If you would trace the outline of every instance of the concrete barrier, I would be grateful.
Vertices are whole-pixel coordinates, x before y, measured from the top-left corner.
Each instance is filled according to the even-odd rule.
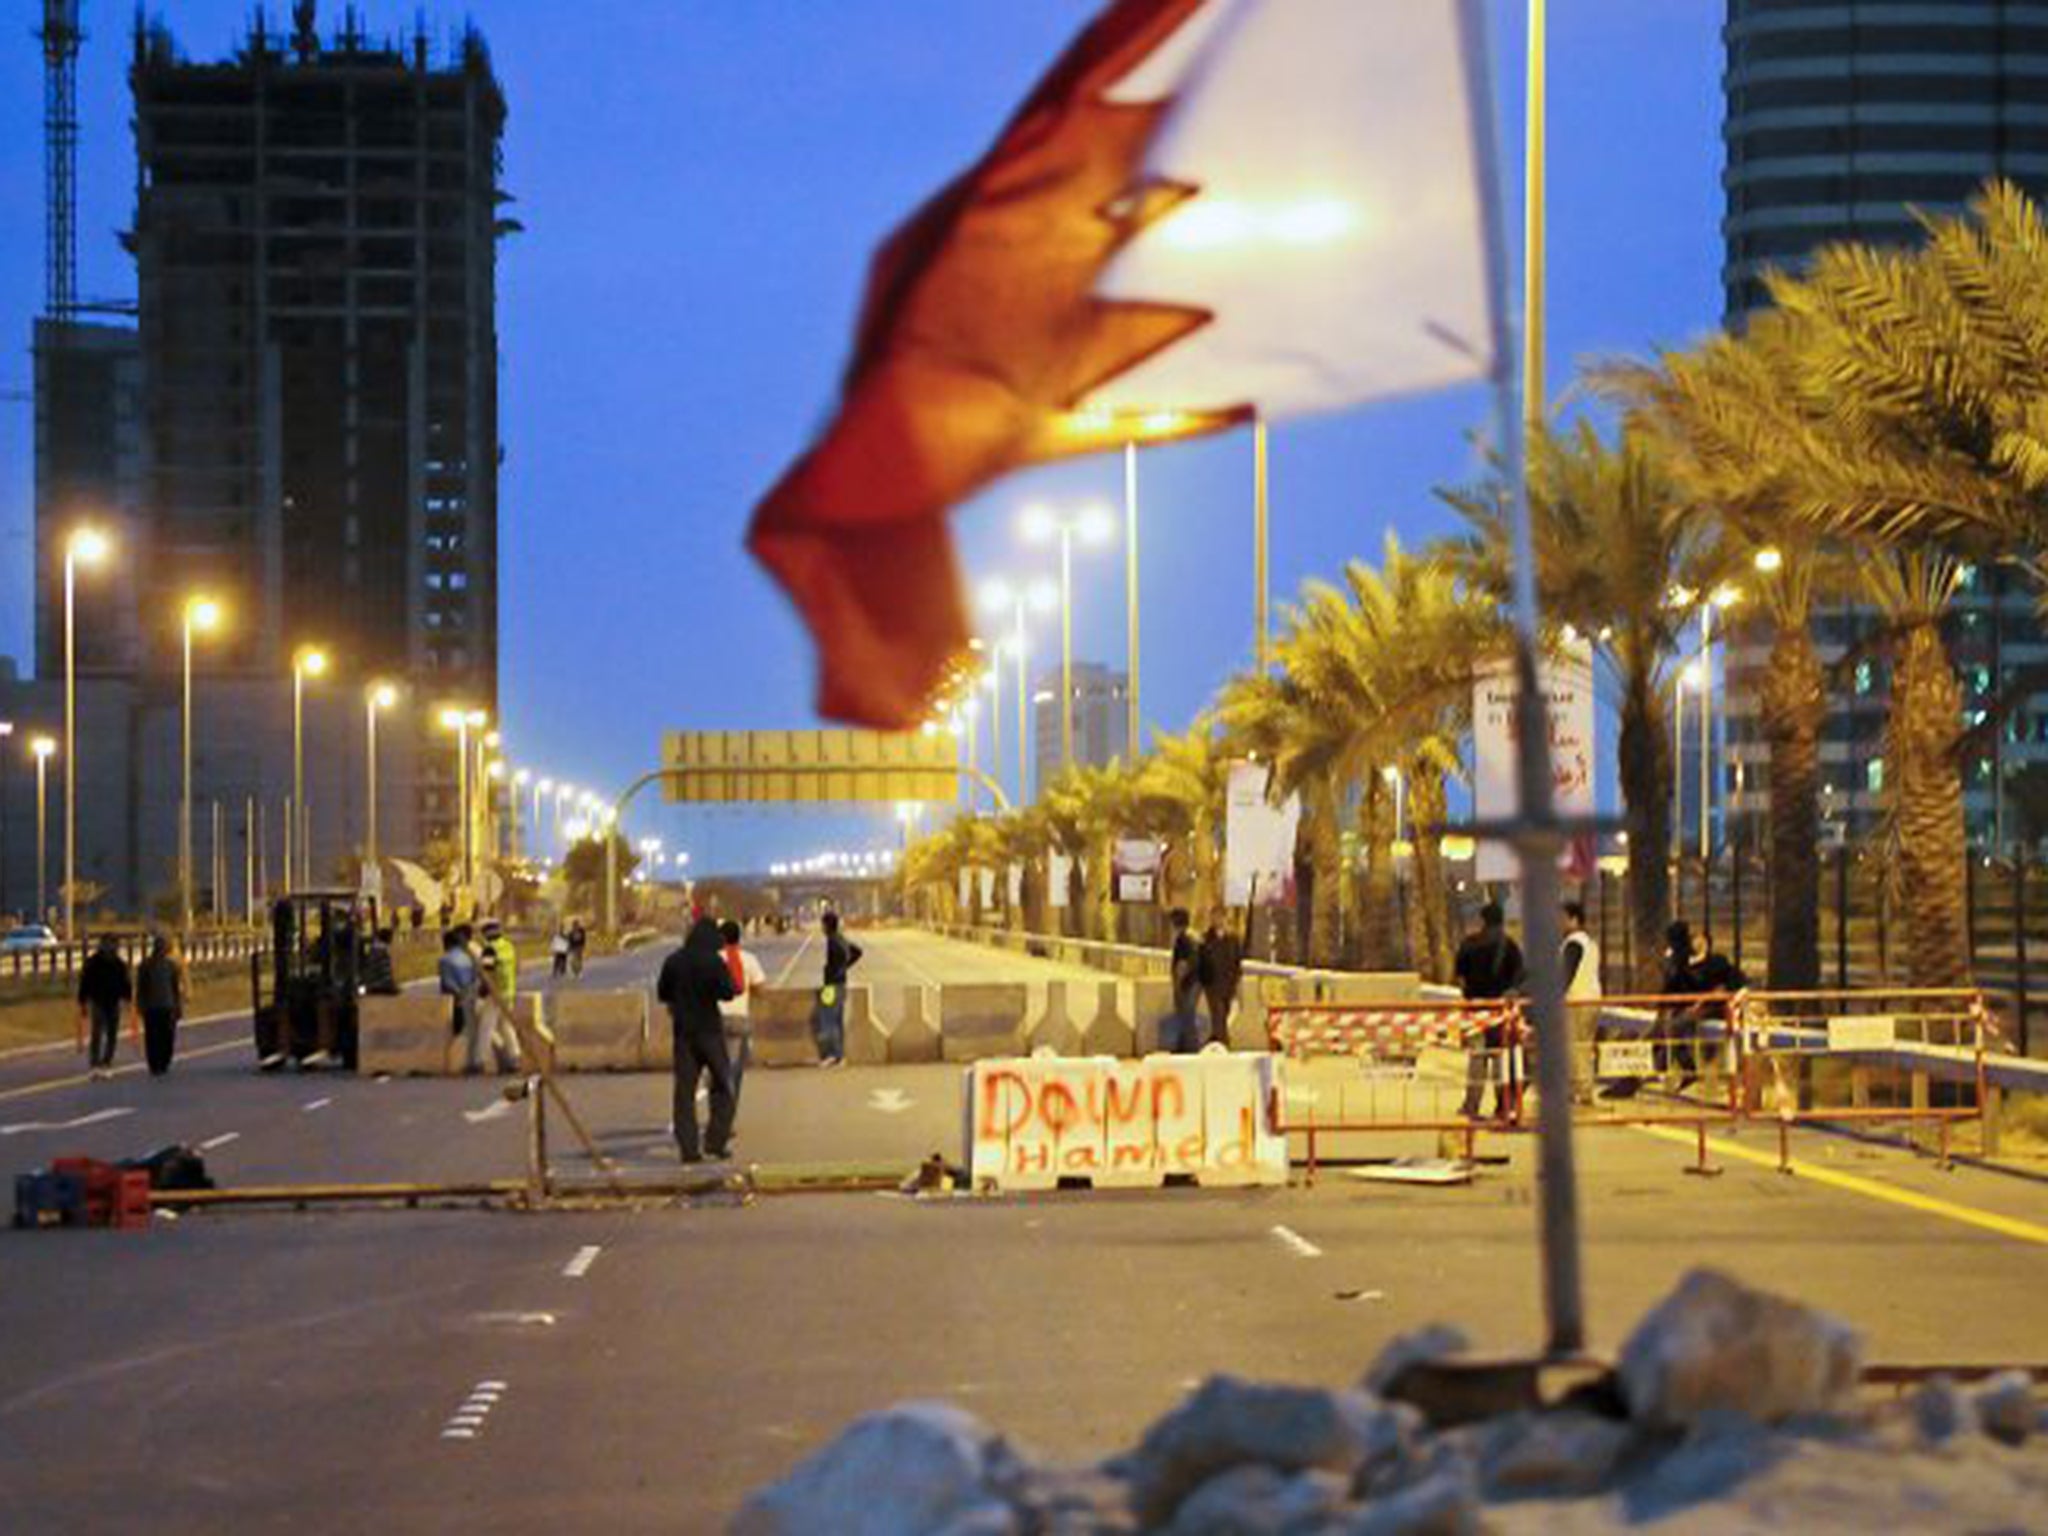
[[[753,1064],[762,1067],[815,1066],[819,1059],[811,1022],[817,999],[816,987],[758,988],[751,993],[750,1013],[753,1035]],[[854,1009],[849,999],[846,1013],[850,1022]]]
[[[1170,981],[1161,979],[1142,979],[1131,983],[1132,1011],[1131,1019],[1135,1034],[1135,1054],[1142,1057],[1160,1051],[1161,1024],[1172,1011],[1172,989]]]
[[[1015,1057],[1020,1051],[1028,992],[1024,983],[952,983],[939,988],[941,1060],[952,1062],[969,1062],[987,1059]]]
[[[420,990],[389,996],[364,996],[359,1002],[358,1073],[365,1075],[445,1075],[460,1068],[462,1045],[450,1032],[451,1000],[432,991]]]
[[[1026,1029],[1026,1051],[1034,1054],[1041,1050],[1050,1050],[1061,1056],[1081,1056],[1084,1052],[1084,1036],[1082,1028],[1068,1011],[1069,989],[1084,990],[1090,985],[1056,980],[1045,983],[1045,1008]]]
[[[887,1059],[890,1064],[935,1062],[941,1059],[939,1027],[932,1017],[928,990],[921,986],[906,986],[903,992],[903,1008],[887,1037]]]
[[[555,1039],[555,1067],[561,1071],[641,1070],[649,1029],[649,995],[644,989],[562,989],[552,994],[549,1024]]]
[[[850,1065],[879,1065],[888,1062],[888,1037],[875,1012],[873,988],[866,986],[849,986],[845,1022],[846,1037],[845,1041],[846,1059]]]
[[[1124,986],[1112,980],[1094,984],[1094,1007],[1092,1015],[1083,1021],[1080,1014],[1090,983],[1069,982],[1071,1000],[1082,1035],[1081,1053],[1090,1056],[1128,1057],[1136,1054],[1136,1035],[1134,1026],[1121,1004]]]

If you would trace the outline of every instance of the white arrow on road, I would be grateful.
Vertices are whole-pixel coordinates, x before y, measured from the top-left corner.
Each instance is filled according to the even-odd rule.
[[[0,1126],[0,1136],[9,1136],[22,1133],[70,1130],[130,1115],[135,1111],[127,1107],[110,1107],[61,1122],[33,1121]]]
[[[869,1108],[887,1114],[900,1114],[911,1108],[914,1102],[904,1090],[896,1088],[877,1088],[870,1091]]]

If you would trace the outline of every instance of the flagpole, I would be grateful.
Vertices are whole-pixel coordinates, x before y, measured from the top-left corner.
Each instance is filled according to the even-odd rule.
[[[1263,675],[1269,666],[1269,612],[1268,546],[1269,528],[1267,425],[1262,417],[1254,419],[1254,571],[1255,658],[1259,673]]]
[[[1135,765],[1140,755],[1140,632],[1139,603],[1139,542],[1136,445],[1135,440],[1127,440],[1124,449],[1124,499],[1126,543],[1125,574],[1127,618],[1127,650],[1128,656],[1126,761]]]

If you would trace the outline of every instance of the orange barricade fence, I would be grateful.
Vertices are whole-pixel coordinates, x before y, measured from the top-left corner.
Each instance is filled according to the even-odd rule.
[[[1338,1132],[1462,1132],[1468,1158],[1481,1123],[1512,1129],[1520,1124],[1523,1093],[1521,1000],[1512,998],[1493,1001],[1410,1001],[1370,1004],[1274,1003],[1268,1012],[1270,1047],[1286,1058],[1279,1129],[1304,1137],[1309,1178],[1314,1178],[1322,1135]],[[1492,1116],[1483,1123],[1478,1115],[1491,1097]]]
[[[1972,989],[1863,988],[1793,993],[1747,990],[1730,995],[1631,994],[1567,1002],[1574,1121],[1580,1126],[1686,1126],[1697,1134],[1694,1172],[1709,1173],[1707,1130],[1763,1119],[1778,1126],[1781,1167],[1789,1167],[1789,1132],[1800,1123],[1931,1125],[1946,1165],[1952,1124],[1985,1113],[1985,1051],[1998,1034],[1982,994]],[[1270,1047],[1287,1059],[1278,1129],[1304,1139],[1308,1176],[1315,1176],[1322,1138],[1335,1133],[1456,1132],[1469,1159],[1479,1130],[1516,1131],[1531,1128],[1542,1107],[1529,1092],[1524,1057],[1534,1038],[1520,998],[1486,1002],[1288,1003],[1271,1005]]]
[[[1740,995],[1733,1010],[1741,1063],[1738,1114],[1777,1123],[1781,1168],[1789,1166],[1789,1130],[1803,1122],[1932,1125],[1943,1165],[1948,1165],[1952,1127],[1957,1121],[1982,1120],[1987,1108],[1986,1053],[2001,1037],[1983,994],[1974,988],[1876,988],[1747,992]]]

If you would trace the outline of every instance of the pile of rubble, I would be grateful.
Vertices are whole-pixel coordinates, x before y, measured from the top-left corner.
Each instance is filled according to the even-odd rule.
[[[1090,1467],[1037,1462],[972,1415],[952,1405],[919,1402],[866,1417],[746,1505],[734,1522],[735,1536],[1020,1536],[1147,1532],[1186,1536],[1440,1536],[1472,1532],[1596,1531],[1869,1530],[1894,1525],[1917,1532],[2010,1532],[2048,1527],[2048,1435],[2028,1377],[2015,1371],[1967,1389],[1942,1378],[1874,1406],[1860,1397],[1861,1346],[1840,1321],[1698,1269],[1639,1323],[1612,1372],[1589,1378],[1553,1402],[1472,1420],[1443,1390],[1465,1348],[1456,1331],[1436,1328],[1395,1341],[1354,1390],[1261,1385],[1217,1375],[1149,1428],[1137,1448]]]

